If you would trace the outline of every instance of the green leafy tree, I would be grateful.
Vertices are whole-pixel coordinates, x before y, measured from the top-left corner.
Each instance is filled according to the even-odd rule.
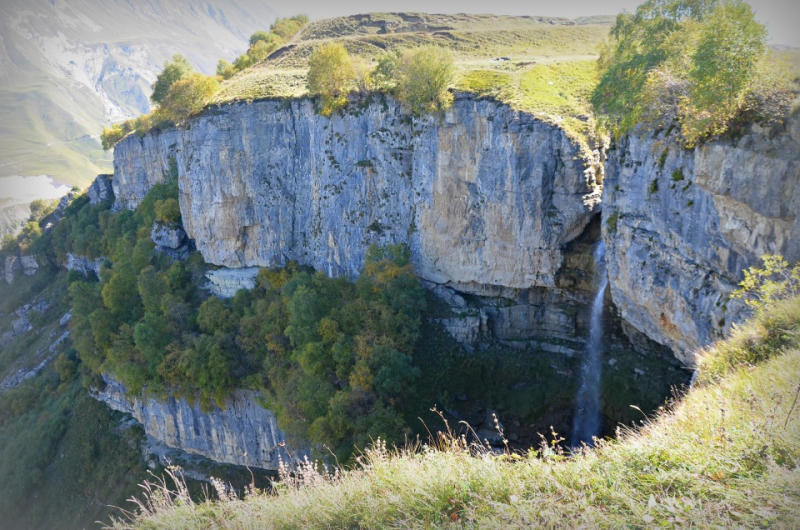
[[[395,86],[395,71],[402,55],[401,50],[395,50],[383,54],[379,59],[372,73],[372,79],[376,86],[384,88],[390,88]]]
[[[355,57],[353,60],[353,86],[356,92],[362,95],[366,95],[378,86],[373,75],[374,70],[371,64],[365,59],[361,57]]]
[[[225,303],[216,297],[212,297],[207,300],[199,307],[197,319],[198,324],[201,330],[209,334],[214,334],[218,332],[227,333],[233,330],[236,324],[230,310]]]
[[[102,129],[101,136],[101,145],[103,150],[110,150],[130,132],[125,130],[122,124],[118,123]]]
[[[255,59],[246,53],[238,57],[234,62],[233,66],[237,72],[246,69],[255,64]]]
[[[649,75],[667,63],[671,56],[678,55],[670,52],[674,44],[687,41],[684,28],[700,21],[712,8],[716,0],[649,0],[638,7],[635,14],[623,13],[617,16],[616,22],[611,31],[609,41],[602,50],[599,62],[601,77],[592,97],[593,107],[608,118],[611,128],[618,132],[626,132],[639,122],[646,109],[643,96]],[[670,68],[668,75],[679,78],[685,76],[685,71]]]
[[[142,315],[142,307],[137,284],[135,271],[132,265],[124,263],[117,267],[109,280],[103,287],[101,293],[105,305],[118,322],[130,322],[135,321]]]
[[[317,47],[309,60],[309,69],[307,77],[309,91],[313,95],[320,96],[322,104],[322,115],[329,115],[337,109],[342,107],[346,102],[346,96],[353,87],[355,73],[352,59],[343,45],[337,42],[331,42]]]
[[[179,224],[181,221],[181,214],[179,204],[176,198],[167,198],[167,199],[156,201],[154,208],[156,220],[162,223],[169,224]]]
[[[216,78],[197,73],[192,73],[177,81],[172,85],[162,103],[160,109],[167,118],[176,123],[180,123],[193,114],[200,112],[206,104],[221,88]]]
[[[163,298],[169,291],[168,286],[160,272],[154,266],[149,266],[140,272],[137,281],[138,292],[141,298],[146,313],[158,315],[162,313],[162,306],[161,302]]]
[[[194,72],[193,68],[186,57],[180,54],[175,54],[170,61],[165,62],[164,67],[153,85],[153,92],[150,99],[152,103],[159,105],[164,101],[168,94],[171,87],[178,81],[188,76]]]
[[[254,46],[257,42],[269,42],[273,37],[268,31],[260,30],[255,32],[250,36],[249,41],[249,45],[250,47]]]
[[[757,72],[759,64],[766,55],[767,29],[756,21],[749,5],[740,0],[732,0],[718,4],[703,24],[689,74],[691,82],[691,96],[684,122],[685,135],[692,140],[697,136],[722,132],[743,102],[746,92]]]
[[[780,120],[775,116],[788,110],[787,98],[791,88],[784,76],[766,72],[774,69],[767,53],[765,28],[754,19],[750,6],[742,0],[649,0],[638,7],[635,14],[619,14],[598,62],[601,78],[592,95],[592,104],[612,132],[622,135],[641,123],[651,127],[678,125],[688,148],[706,137],[726,132],[738,116],[748,115],[751,121],[773,122]],[[758,83],[759,77],[782,81],[766,84]]]
[[[159,315],[151,313],[147,313],[135,326],[133,330],[134,343],[137,349],[142,355],[147,367],[148,373],[153,378],[159,365],[163,361],[167,346],[171,341],[170,331],[166,321]]]
[[[279,18],[270,26],[270,34],[278,36],[284,40],[288,40],[295,36],[308,22],[309,20],[308,16],[302,14],[287,18]]]
[[[405,52],[400,59],[395,70],[397,97],[417,114],[442,110],[448,107],[452,101],[452,96],[448,90],[454,81],[456,71],[454,59],[451,50],[433,45],[418,48]]]
[[[800,295],[800,263],[796,263],[792,267],[782,256],[766,254],[761,258],[764,268],[752,267],[744,271],[744,280],[740,283],[739,288],[732,294],[732,298],[743,299],[750,308],[757,312],[763,312],[780,300]]]
[[[268,42],[259,40],[247,50],[247,54],[253,61],[254,64],[262,61],[268,57],[278,46],[278,42]]]
[[[37,199],[30,203],[30,208],[31,214],[30,219],[33,221],[39,221],[54,210],[59,200],[49,200]]]
[[[235,75],[237,71],[234,65],[233,65],[228,61],[224,59],[220,59],[217,64],[216,70],[216,74],[226,80],[229,79]]]

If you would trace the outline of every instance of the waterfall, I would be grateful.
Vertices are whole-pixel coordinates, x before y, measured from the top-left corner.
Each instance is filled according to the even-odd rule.
[[[593,446],[592,437],[600,434],[601,427],[600,404],[600,378],[602,369],[603,333],[603,318],[604,295],[608,282],[605,265],[605,246],[601,240],[596,249],[594,255],[595,276],[598,286],[591,310],[589,337],[584,358],[581,367],[581,380],[577,398],[576,407],[570,446],[575,447],[580,447],[582,443]]]

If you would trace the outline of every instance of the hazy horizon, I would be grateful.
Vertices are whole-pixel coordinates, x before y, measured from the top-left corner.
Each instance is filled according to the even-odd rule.
[[[490,3],[477,0],[446,1],[442,0],[349,0],[341,2],[322,2],[311,0],[273,0],[266,2],[284,17],[304,12],[313,19],[317,19],[374,12],[385,12],[412,11],[430,13],[466,13],[508,15],[524,15],[562,17],[573,19],[582,16],[615,15],[624,10],[632,12],[645,0],[563,0],[557,3],[534,0],[522,3],[517,0],[496,0]],[[800,16],[800,2],[790,6],[786,0],[749,0],[758,20],[767,26],[770,36],[770,44],[791,46],[800,48],[800,32],[795,28]]]

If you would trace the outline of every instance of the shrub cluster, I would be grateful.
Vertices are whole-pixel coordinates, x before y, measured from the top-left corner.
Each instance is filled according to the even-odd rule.
[[[200,400],[202,406],[220,405],[234,388],[250,387],[266,391],[282,426],[290,435],[317,444],[327,444],[343,458],[350,454],[354,445],[363,446],[376,436],[400,440],[405,426],[404,403],[413,397],[419,370],[412,362],[413,349],[419,336],[420,315],[425,306],[425,293],[408,265],[408,252],[401,249],[373,250],[357,283],[336,279],[295,266],[275,271],[261,270],[255,290],[240,293],[230,301],[203,295],[195,289],[192,277],[200,275],[200,260],[170,263],[153,255],[145,224],[124,236],[113,257],[114,268],[104,271],[101,283],[78,279],[69,286],[73,313],[73,342],[84,364],[97,373],[112,372],[135,394],[145,390],[159,396],[168,393]]]
[[[257,287],[228,301],[211,297],[196,288],[207,268],[199,254],[194,254],[185,262],[173,262],[155,251],[149,235],[154,222],[180,223],[177,181],[171,178],[153,188],[135,211],[111,212],[109,204],[92,206],[85,195],[72,202],[63,220],[52,229],[26,239],[41,265],[65,264],[68,252],[91,258],[108,257],[99,279],[68,273],[72,341],[81,367],[61,361],[63,371],[74,374],[78,369],[88,377],[87,384],[99,384],[98,374],[111,372],[134,393],[147,392],[157,397],[171,394],[200,400],[201,405],[221,404],[235,387],[263,390],[288,433],[316,444],[327,444],[342,457],[378,436],[399,441],[422,400],[415,390],[420,371],[413,358],[418,341],[427,295],[410,269],[408,250],[403,247],[371,248],[358,282],[332,278],[294,264],[282,270],[261,270]]]
[[[269,32],[261,30],[256,32],[250,37],[248,51],[236,58],[232,64],[224,59],[220,59],[217,66],[217,75],[225,79],[229,79],[237,73],[262,61],[296,35],[309,21],[308,16],[302,14],[287,18],[278,18],[270,27]]]
[[[322,115],[329,115],[346,104],[348,94],[355,92],[365,94],[376,89],[383,89],[391,92],[415,114],[438,111],[447,108],[453,99],[448,89],[454,81],[456,69],[452,52],[445,48],[431,45],[408,50],[403,53],[389,52],[382,57],[375,66],[368,64],[363,58],[350,56],[345,47],[340,43],[334,42],[321,45],[314,52],[309,60],[308,86],[310,93],[320,97]]]
[[[203,108],[220,89],[218,77],[204,75],[195,71],[184,56],[176,53],[171,60],[166,62],[154,85],[151,100],[158,107],[150,113],[103,128],[101,135],[101,142],[104,150],[109,150],[132,131],[142,135],[153,128],[166,127],[181,123],[194,114],[200,112]]]
[[[766,44],[767,30],[755,20],[751,7],[742,0],[648,0],[639,6],[634,14],[624,13],[618,16],[609,40],[599,59],[601,77],[591,99],[595,110],[605,117],[613,132],[624,133],[641,123],[654,127],[668,127],[677,123],[688,147],[712,136],[726,133],[745,121],[771,124],[782,120],[790,108],[793,88],[787,72],[774,61]]]
[[[271,26],[269,32],[258,31],[251,35],[247,52],[238,57],[233,64],[223,59],[218,62],[216,76],[206,76],[195,71],[186,57],[177,53],[167,62],[153,85],[153,92],[150,99],[157,107],[153,112],[103,128],[101,135],[101,142],[104,150],[112,149],[119,141],[132,132],[143,134],[154,128],[168,127],[181,123],[194,114],[199,113],[220,89],[220,81],[228,79],[237,73],[265,59],[274,51],[298,33],[308,22],[307,15],[299,15],[289,18],[277,19]]]

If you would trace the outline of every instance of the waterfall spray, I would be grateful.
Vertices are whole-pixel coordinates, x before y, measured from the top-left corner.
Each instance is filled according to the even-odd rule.
[[[570,446],[578,447],[585,443],[593,446],[593,437],[600,434],[601,427],[600,404],[600,378],[602,369],[603,333],[603,318],[604,295],[608,282],[605,265],[605,246],[601,240],[596,249],[594,255],[595,276],[598,288],[591,310],[589,337],[584,358],[581,367],[581,380],[577,397],[576,410],[573,423],[573,429]]]

